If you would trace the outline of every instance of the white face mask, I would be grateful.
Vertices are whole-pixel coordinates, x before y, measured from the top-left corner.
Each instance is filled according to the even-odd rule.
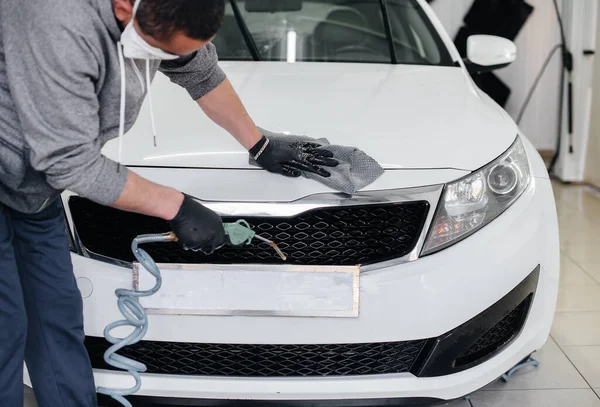
[[[126,58],[153,60],[171,60],[179,58],[179,56],[168,53],[147,43],[138,33],[133,24],[133,16],[131,22],[127,25],[122,34],[120,40],[123,47],[123,53]]]

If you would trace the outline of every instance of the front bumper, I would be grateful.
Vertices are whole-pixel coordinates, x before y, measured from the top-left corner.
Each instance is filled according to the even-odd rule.
[[[422,377],[409,373],[344,377],[260,378],[211,377],[145,374],[139,396],[205,399],[269,400],[430,399],[450,400],[471,393],[494,380],[523,358],[543,345],[548,336],[554,312],[558,287],[559,255],[557,221],[550,182],[546,179],[534,179],[529,189],[514,205],[496,220],[474,235],[446,250],[413,262],[366,272],[361,277],[361,300],[360,317],[356,319],[341,319],[258,317],[209,317],[153,315],[146,339],[153,341],[208,343],[279,344],[325,344],[409,341],[440,337],[467,322],[503,298],[528,277],[533,270],[540,266],[536,293],[526,322],[519,336],[505,349],[485,362],[460,372]],[[131,286],[131,273],[125,269],[74,255],[75,272],[84,296],[84,308],[87,336],[101,336],[106,324],[120,318],[113,293],[116,288]],[[96,370],[97,386],[122,387],[130,382],[126,374],[102,370]]]
[[[528,277],[503,298],[486,310],[455,329],[436,338],[411,341],[356,343],[290,345],[270,344],[221,344],[151,341],[145,340],[121,350],[119,354],[145,364],[147,373],[158,374],[176,374],[190,376],[209,376],[247,378],[318,377],[360,376],[410,373],[418,377],[436,377],[461,372],[484,362],[500,352],[519,335],[527,319],[537,287],[540,271],[539,265]],[[111,344],[100,337],[86,337],[86,344],[93,366],[102,369],[117,370],[104,362],[104,354]]]

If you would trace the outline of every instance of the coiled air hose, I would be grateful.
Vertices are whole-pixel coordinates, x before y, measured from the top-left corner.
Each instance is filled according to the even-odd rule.
[[[148,290],[117,289],[115,293],[118,299],[118,308],[125,319],[109,323],[104,330],[105,339],[112,344],[106,351],[104,355],[104,361],[111,366],[126,371],[132,375],[135,380],[134,386],[123,389],[117,389],[102,387],[97,388],[97,393],[109,396],[120,403],[125,407],[133,407],[129,401],[124,397],[136,393],[141,387],[141,373],[145,372],[147,368],[144,364],[116,353],[126,346],[132,345],[142,340],[148,329],[148,317],[146,311],[139,302],[139,298],[151,296],[160,290],[162,283],[161,273],[157,265],[150,255],[138,245],[150,243],[171,242],[178,241],[174,233],[140,235],[133,240],[131,246],[133,254],[137,260],[156,280],[154,287]],[[285,256],[279,249],[275,243],[256,234],[244,219],[236,222],[223,224],[230,245],[250,244],[252,239],[256,238],[271,245],[277,252],[283,260],[287,260]],[[124,338],[115,337],[110,333],[115,329],[121,327],[134,327],[133,331]]]

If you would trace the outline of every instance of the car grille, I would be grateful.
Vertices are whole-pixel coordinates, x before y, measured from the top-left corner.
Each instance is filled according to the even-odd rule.
[[[291,377],[369,375],[400,373],[409,372],[427,341],[418,339],[417,341],[354,344],[287,345],[263,345],[211,344],[144,341],[120,350],[119,354],[146,364],[148,373],[205,376],[256,377]],[[94,368],[107,369],[115,369],[104,362],[103,354],[110,345],[104,338],[86,337],[86,345]]]
[[[530,295],[502,319],[480,337],[476,341],[473,345],[460,354],[456,360],[455,364],[457,367],[472,363],[503,348],[515,338],[521,330],[527,317],[533,295]]]
[[[429,203],[425,201],[326,208],[315,209],[293,217],[244,217],[255,231],[268,239],[273,239],[288,256],[287,264],[304,265],[366,265],[402,257],[408,254],[415,246],[421,234],[429,209]],[[161,219],[130,213],[99,205],[81,197],[70,197],[69,206],[77,234],[83,246],[89,251],[98,255],[129,262],[134,260],[130,248],[131,240],[141,234],[164,232],[169,230],[169,224]],[[266,243],[255,243],[239,247],[224,247],[209,256],[184,250],[174,243],[168,244],[145,244],[145,248],[158,263],[255,264],[281,264],[282,260]],[[238,219],[223,217],[225,222],[232,222]]]

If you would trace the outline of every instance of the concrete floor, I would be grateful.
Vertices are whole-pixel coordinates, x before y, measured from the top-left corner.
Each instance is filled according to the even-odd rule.
[[[535,356],[541,363],[540,368],[528,368],[515,374],[508,383],[496,382],[472,395],[469,400],[459,400],[448,406],[455,407],[600,407],[600,193],[581,186],[564,186],[555,182],[555,191],[561,232],[562,270],[560,290],[555,321],[549,341]],[[26,407],[36,406],[32,391],[26,388]]]

